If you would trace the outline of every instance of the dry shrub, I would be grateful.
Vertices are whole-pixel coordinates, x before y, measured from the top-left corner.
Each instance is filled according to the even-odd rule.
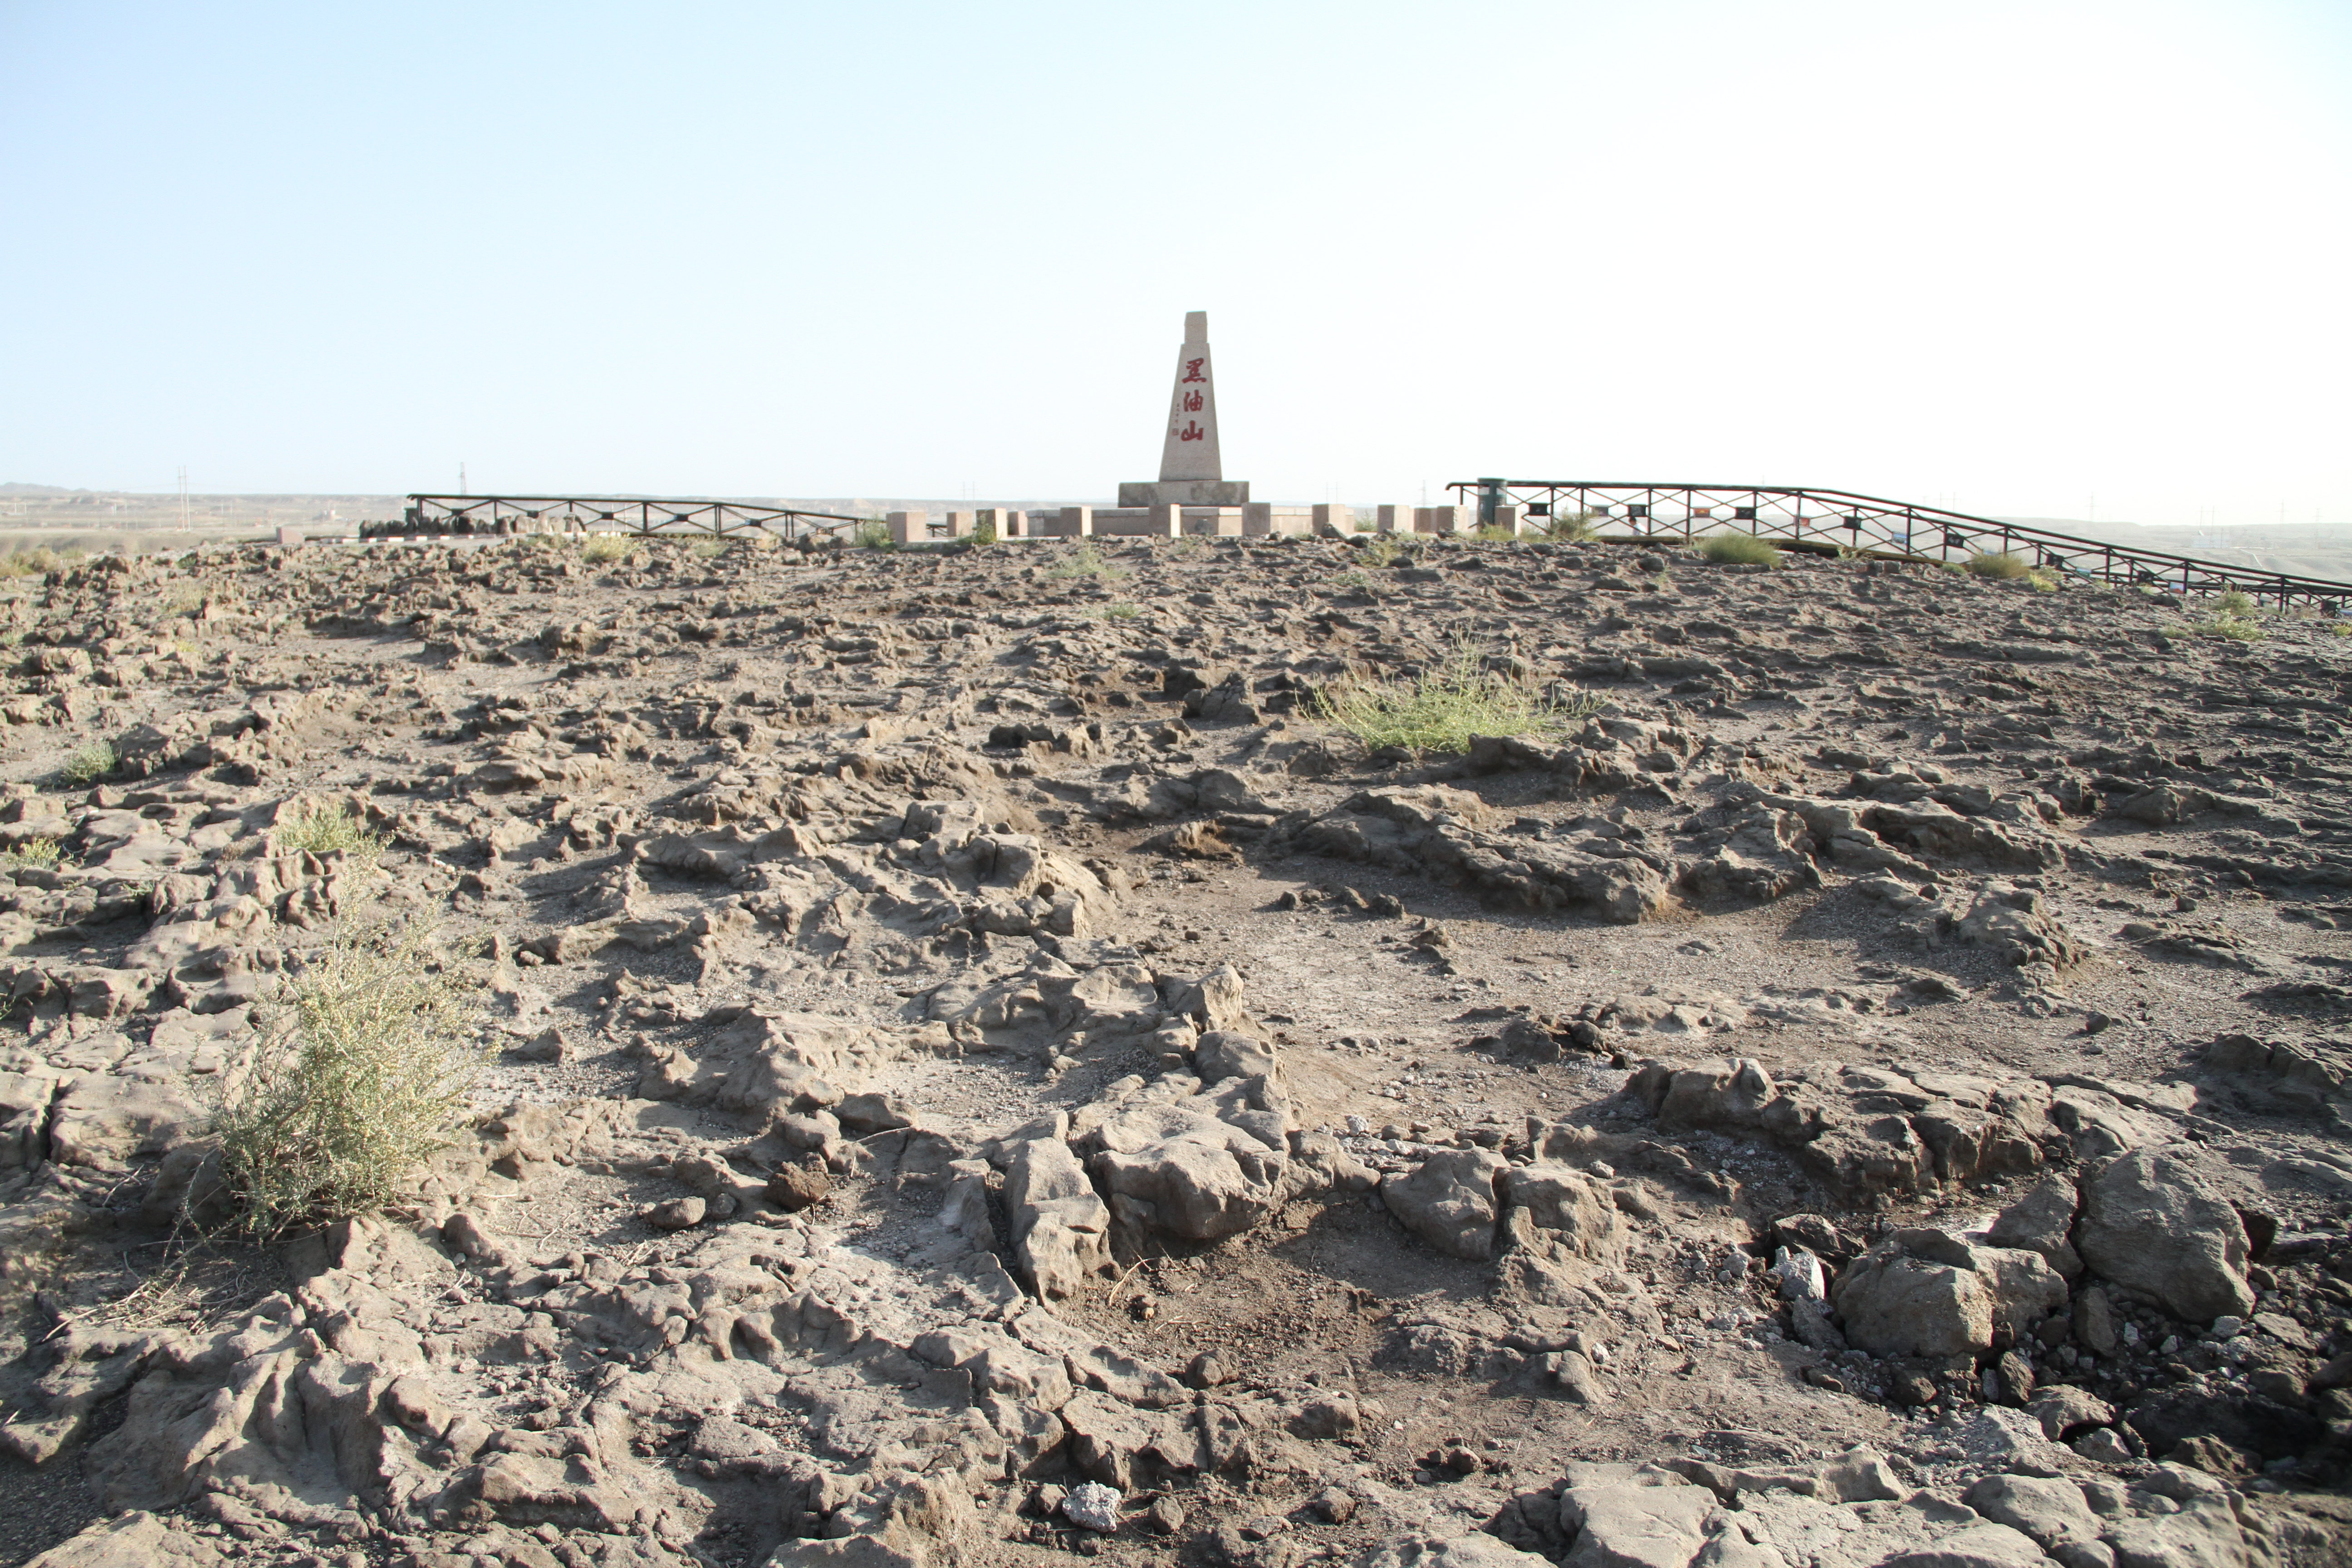
[[[1394,746],[1416,753],[1465,753],[1475,736],[1516,736],[1557,728],[1590,716],[1601,703],[1587,694],[1561,702],[1486,668],[1483,651],[1467,638],[1456,637],[1445,660],[1411,682],[1343,681],[1316,699],[1318,717],[1357,739],[1370,752]]]
[[[369,830],[361,816],[341,801],[303,808],[278,824],[272,833],[273,842],[281,851],[322,854],[341,852],[371,863],[378,859],[388,844],[384,836]]]
[[[1698,545],[1698,553],[1706,560],[1717,564],[1741,564],[1777,567],[1782,563],[1782,552],[1768,541],[1750,533],[1726,532],[1706,536]]]
[[[586,562],[602,563],[624,560],[633,552],[634,542],[625,535],[606,533],[590,536],[582,546],[582,557]]]
[[[394,1206],[412,1191],[412,1177],[423,1162],[451,1143],[465,1118],[481,1053],[466,1039],[472,1011],[469,993],[441,968],[428,932],[413,928],[402,933],[337,934],[290,986],[290,999],[268,1023],[251,1068],[215,1120],[226,1184],[238,1201],[245,1230],[275,1238],[295,1228]]]
[[[1980,552],[1971,555],[1964,563],[1963,569],[1974,576],[1991,580],[2014,580],[2028,577],[2033,569],[2022,558],[2013,553]]]
[[[59,769],[60,775],[67,783],[77,785],[90,784],[113,773],[120,765],[120,756],[113,745],[103,741],[84,744],[69,755]]]

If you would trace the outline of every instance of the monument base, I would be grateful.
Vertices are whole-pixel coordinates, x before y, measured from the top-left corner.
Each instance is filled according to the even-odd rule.
[[[1164,504],[1212,507],[1243,506],[1249,502],[1249,482],[1213,480],[1166,480],[1148,482],[1122,482],[1118,489],[1119,508],[1144,508]]]

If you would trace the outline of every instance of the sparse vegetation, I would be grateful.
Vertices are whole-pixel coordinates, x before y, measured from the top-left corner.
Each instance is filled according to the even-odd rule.
[[[601,563],[624,560],[632,552],[634,546],[629,538],[622,534],[604,533],[590,536],[583,544],[581,553],[583,561]]]
[[[273,841],[279,851],[320,854],[341,852],[371,863],[379,858],[388,843],[384,837],[368,829],[362,820],[342,801],[310,806],[279,823],[272,833]]]
[[[1139,606],[1132,603],[1117,603],[1102,608],[1099,613],[1102,617],[1108,620],[1118,622],[1130,622],[1139,618],[1141,613]]]
[[[857,525],[851,532],[850,542],[854,547],[876,551],[888,552],[897,548],[888,526],[886,521],[867,521]]]
[[[1706,561],[1719,564],[1738,564],[1777,567],[1782,564],[1782,552],[1770,542],[1752,533],[1725,532],[1706,535],[1697,545],[1697,552]]]
[[[75,785],[88,784],[112,774],[120,765],[120,756],[113,745],[103,741],[82,745],[70,754],[60,767],[59,774],[68,784]]]
[[[2266,627],[2259,617],[2254,601],[2241,590],[2230,590],[2214,602],[2213,614],[2193,626],[2198,634],[2244,641],[2258,640],[2265,635]]]
[[[723,555],[730,548],[733,542],[724,537],[712,536],[695,540],[689,546],[690,552],[700,559],[712,560]]]
[[[1555,542],[1570,543],[1586,542],[1594,537],[1597,531],[1596,514],[1589,510],[1571,513],[1556,513],[1543,520],[1540,531],[1546,538]]]
[[[1476,529],[1472,537],[1479,542],[1512,542],[1517,539],[1517,530],[1497,524],[1486,526]]]
[[[999,542],[998,527],[993,515],[985,515],[977,520],[971,536],[973,543],[982,545],[993,544]]]
[[[68,548],[60,552],[42,545],[28,549],[20,549],[0,555],[0,577],[18,577],[47,574],[83,559],[86,552],[79,548]]]
[[[252,1069],[215,1118],[226,1180],[240,1205],[242,1228],[262,1238],[276,1238],[299,1226],[394,1206],[409,1192],[416,1166],[454,1140],[480,1058],[464,1038],[470,1010],[466,993],[441,967],[425,933],[415,929],[401,936],[340,934],[314,957],[291,988],[290,1000],[267,1030]]]
[[[1203,537],[1196,534],[1180,534],[1173,542],[1170,549],[1171,558],[1181,561],[1192,561],[1203,557],[1209,550]]]
[[[1101,581],[1122,579],[1131,574],[1128,569],[1109,560],[1090,542],[1083,541],[1045,573],[1047,580],[1066,580],[1083,576]]]
[[[1341,574],[1335,581],[1335,586],[1341,591],[1368,595],[1371,590],[1371,584],[1368,574],[1360,568]]]
[[[1557,700],[1487,668],[1483,650],[1465,637],[1456,637],[1444,661],[1410,682],[1343,681],[1318,696],[1318,717],[1356,739],[1370,752],[1396,746],[1418,754],[1466,752],[1473,737],[1521,735],[1555,729],[1583,719],[1598,710],[1601,700],[1581,694],[1567,701]]]
[[[187,617],[200,611],[207,596],[203,589],[193,584],[184,584],[176,587],[163,600],[158,608],[159,618],[167,620]]]
[[[58,838],[47,837],[38,837],[24,840],[11,849],[0,852],[0,869],[14,869],[24,868],[45,869],[54,868],[60,861],[61,847]]]
[[[1963,564],[1963,569],[1972,575],[1987,580],[2015,580],[2027,577],[2032,569],[2022,558],[2013,553],[1979,552],[1970,555]]]
[[[1385,568],[1409,554],[1411,551],[1392,533],[1377,534],[1362,549],[1362,559],[1370,565],[1376,568]]]

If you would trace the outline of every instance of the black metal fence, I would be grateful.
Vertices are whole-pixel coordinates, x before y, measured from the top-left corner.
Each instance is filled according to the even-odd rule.
[[[561,533],[624,532],[634,535],[679,534],[723,537],[761,531],[788,540],[821,533],[835,534],[872,520],[732,501],[559,496],[466,496],[410,494],[401,523],[363,526],[362,537],[438,538],[545,532]]]
[[[1637,484],[1484,479],[1450,484],[1465,505],[1475,497],[1482,523],[1493,523],[1501,506],[1515,505],[1534,521],[1581,516],[1612,535],[1634,539],[1670,538],[1684,541],[1715,531],[1749,532],[1777,542],[1813,549],[1848,548],[1876,556],[1937,562],[1964,562],[1979,555],[2013,555],[2032,567],[2110,584],[2147,586],[2180,594],[2220,594],[2234,590],[2278,605],[2312,605],[2331,615],[2352,613],[2352,584],[2289,574],[2101,542],[1941,509],[1832,489],[1693,484]]]

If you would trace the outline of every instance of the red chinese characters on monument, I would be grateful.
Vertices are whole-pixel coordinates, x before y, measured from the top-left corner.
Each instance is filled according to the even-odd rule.
[[[1186,425],[1178,434],[1180,441],[1196,441],[1203,438],[1204,433],[1197,421],[1188,421]]]
[[[1201,373],[1205,361],[1202,357],[1185,360],[1185,373],[1180,379],[1180,384],[1207,382],[1207,377]]]
[[[1203,395],[1198,392],[1185,394],[1181,405],[1184,412],[1191,413],[1198,413],[1202,409],[1204,402]]]

